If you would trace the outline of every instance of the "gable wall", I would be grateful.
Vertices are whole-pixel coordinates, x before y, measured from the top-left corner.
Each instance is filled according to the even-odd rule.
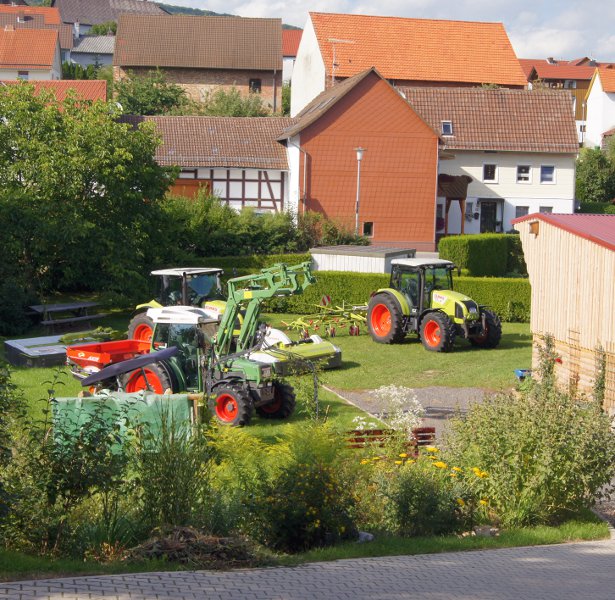
[[[234,87],[243,95],[247,95],[249,91],[249,79],[261,79],[261,94],[263,102],[266,106],[274,107],[274,99],[276,110],[281,110],[282,79],[282,70],[274,74],[273,71],[226,70],[210,69],[181,68],[163,68],[167,82],[177,84],[184,88],[191,99],[198,102],[203,102],[209,92],[213,92],[220,88],[228,91]],[[139,75],[145,75],[154,68],[146,67],[120,67],[114,66],[114,79],[118,80],[127,77],[129,72]]]
[[[307,198],[306,209],[322,212],[330,218],[343,222],[354,232],[357,183],[357,161],[355,148],[360,146],[366,149],[361,163],[359,226],[360,234],[364,222],[374,222],[373,242],[383,244],[412,243],[417,249],[430,250],[434,249],[438,138],[397,93],[376,75],[372,74],[361,82],[317,121],[301,133],[301,148],[308,153]],[[300,182],[303,182],[303,159],[301,165]]]
[[[308,17],[297,53],[292,73],[291,116],[295,116],[313,99],[325,89],[325,67],[311,19]]]

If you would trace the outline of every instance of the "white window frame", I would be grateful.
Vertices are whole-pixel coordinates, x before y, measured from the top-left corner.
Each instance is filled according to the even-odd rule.
[[[541,185],[552,185],[556,184],[556,169],[555,165],[545,164],[546,165],[541,165],[540,170],[540,181]],[[543,180],[543,169],[546,169],[544,168],[549,168],[553,170],[552,173],[552,179],[551,181],[547,181]]]
[[[452,121],[448,120],[442,120],[441,123],[441,134],[444,136],[453,136],[454,134],[453,125]],[[445,131],[445,128],[449,129],[449,132]]]
[[[518,164],[516,168],[516,182],[520,184],[532,184],[532,166],[528,164]],[[528,171],[527,175],[522,176],[527,176],[527,180],[520,179],[519,168],[527,167]]]
[[[539,209],[539,213],[546,214],[552,214],[553,210],[553,207],[551,206],[540,206]]]
[[[482,168],[482,182],[487,183],[498,183],[499,168],[498,167],[497,163],[489,162],[484,162]],[[495,168],[494,179],[485,179],[485,167],[487,166],[491,166],[492,164]]]

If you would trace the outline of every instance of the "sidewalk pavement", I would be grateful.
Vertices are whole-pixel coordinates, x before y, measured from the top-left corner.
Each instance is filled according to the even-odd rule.
[[[593,600],[613,600],[615,596],[615,540],[556,545],[425,555],[371,558],[312,563],[300,566],[228,571],[195,571],[84,577],[7,583],[0,583],[0,600],[37,598],[53,600],[85,599],[126,600],[158,599],[163,600],[388,600],[409,599],[432,600],[575,600],[582,598]]]

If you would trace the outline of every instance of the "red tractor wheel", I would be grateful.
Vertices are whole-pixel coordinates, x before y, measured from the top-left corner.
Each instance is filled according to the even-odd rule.
[[[144,390],[148,390],[158,394],[163,394],[168,389],[173,390],[172,380],[168,370],[162,363],[152,363],[140,369],[122,375],[122,387],[125,392],[132,393]]]
[[[238,386],[229,384],[216,388],[213,393],[209,401],[209,408],[211,412],[221,424],[236,426],[243,426],[248,425],[251,419],[253,409],[252,402],[247,392],[242,388]]]
[[[374,341],[387,344],[401,342],[405,336],[402,311],[396,299],[388,293],[381,293],[373,296],[370,300],[368,305],[367,322],[368,329],[371,336]]]
[[[273,401],[267,404],[257,407],[256,411],[261,417],[269,419],[284,419],[289,417],[294,411],[296,404],[296,399],[293,387],[289,384],[278,381],[274,383],[274,397]]]
[[[128,328],[128,335],[129,339],[136,339],[142,341],[151,342],[154,326],[152,320],[144,313],[137,313],[130,322]]]
[[[453,323],[445,313],[439,312],[434,312],[426,315],[421,323],[420,330],[420,337],[424,347],[428,350],[438,352],[447,352],[451,350],[453,346],[455,338],[455,327]]]

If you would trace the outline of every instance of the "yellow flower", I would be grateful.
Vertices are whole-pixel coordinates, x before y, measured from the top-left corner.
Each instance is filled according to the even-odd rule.
[[[400,452],[399,457],[403,458],[407,458],[408,456],[408,454],[406,453],[401,453]]]
[[[458,467],[452,467],[452,470],[459,473],[460,472],[462,472],[462,469]]]
[[[450,477],[454,478],[458,477],[457,473],[453,472],[451,474],[450,472]]]
[[[372,460],[375,461],[380,460],[381,457],[377,456],[375,458],[374,456]]]
[[[479,502],[479,504],[484,505],[482,506],[486,506],[488,505],[488,501],[485,499],[481,499]]]
[[[396,459],[395,464],[399,465],[403,464],[403,461],[399,460],[397,460]]]
[[[360,464],[365,465],[363,464],[368,464],[370,461],[368,459],[364,459],[360,461]]]
[[[436,453],[440,451],[439,450],[437,447],[431,446],[426,446],[425,449],[428,452]]]
[[[459,506],[464,507],[466,505],[465,501],[461,498],[457,498],[456,501]]]
[[[416,461],[414,459],[410,459],[406,461],[406,464],[414,464]]]
[[[473,467],[472,470],[475,475],[480,478],[485,478],[489,475],[488,474],[486,471],[482,471],[481,469],[477,467]]]
[[[443,469],[447,468],[447,464],[442,461],[437,461],[433,463],[434,466],[438,468]]]

